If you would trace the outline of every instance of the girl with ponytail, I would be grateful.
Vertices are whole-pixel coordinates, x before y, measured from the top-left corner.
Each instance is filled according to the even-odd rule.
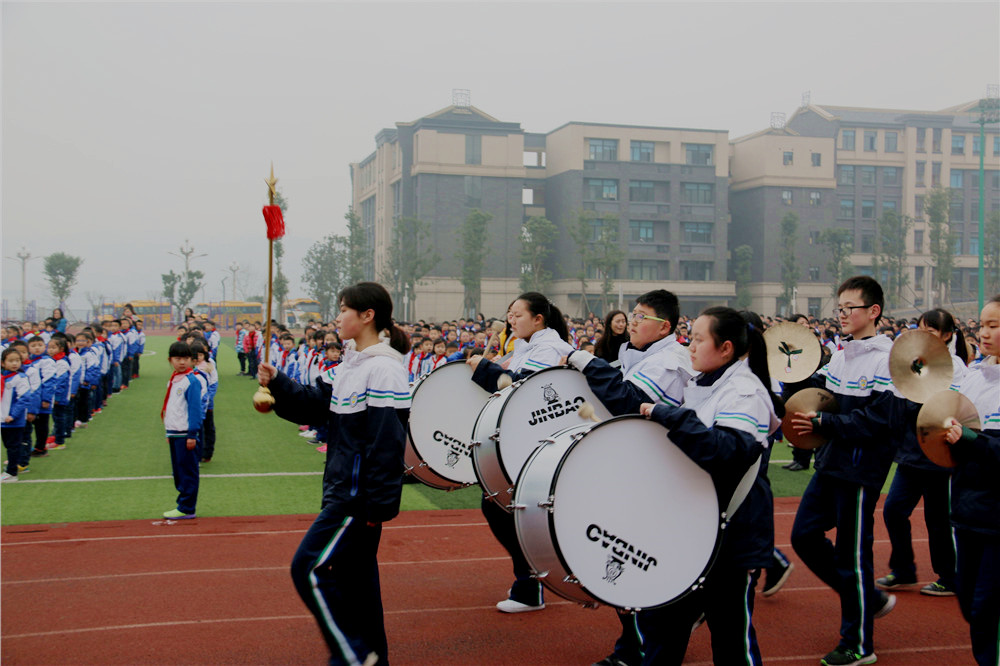
[[[772,393],[762,332],[734,309],[715,306],[704,311],[693,324],[689,349],[693,369],[699,374],[688,382],[681,407],[644,402],[639,412],[669,428],[669,445],[675,445],[712,476],[722,508],[730,504],[745,475],[755,475],[747,496],[729,518],[721,549],[702,588],[666,607],[638,612],[638,625],[643,638],[644,660],[650,663],[682,663],[692,628],[703,613],[712,633],[713,662],[718,663],[762,664],[752,620],[755,587],[762,569],[771,565],[774,541],[772,496],[764,474],[757,473],[756,465],[768,445],[768,435],[777,428],[784,411],[781,401]]]
[[[480,356],[472,356],[466,362],[474,369],[472,380],[491,393],[497,391],[500,378],[505,375],[516,381],[545,368],[557,365],[562,357],[574,350],[567,341],[568,333],[561,311],[539,292],[528,292],[519,296],[510,306],[508,319],[513,333],[520,341],[515,347],[507,369]],[[500,612],[513,613],[545,609],[541,583],[531,576],[531,569],[522,552],[517,537],[512,514],[506,512],[494,502],[484,497],[481,504],[483,513],[494,535],[511,556],[515,578],[507,598],[497,603],[496,607]]]
[[[407,378],[401,356],[410,348],[405,333],[392,322],[392,301],[387,291],[378,283],[364,282],[344,289],[339,295],[340,312],[335,323],[346,343],[342,364],[338,365],[332,381],[305,386],[278,372],[272,364],[259,365],[258,383],[269,387],[275,399],[274,413],[297,424],[326,423],[329,434],[321,511],[300,544],[291,564],[292,579],[305,605],[312,612],[331,651],[331,663],[388,663],[378,572],[377,555],[382,523],[395,517],[399,511],[404,464],[403,457],[410,402]]]

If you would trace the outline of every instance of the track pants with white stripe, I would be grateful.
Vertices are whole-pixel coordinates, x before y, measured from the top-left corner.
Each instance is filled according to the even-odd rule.
[[[973,653],[977,663],[981,666],[997,666],[1000,662],[1000,565],[1000,537],[956,527],[954,531],[958,554],[958,568],[956,589],[960,608],[965,619],[969,622]]]
[[[729,565],[722,565],[711,570],[703,587],[667,606],[637,612],[638,628],[642,638],[643,666],[674,666],[682,663],[695,624],[703,613],[711,635],[713,663],[737,666],[755,666],[763,664],[752,621],[756,583],[760,575],[760,569],[750,570]]]
[[[792,529],[791,542],[795,551],[811,571],[839,595],[841,604],[840,646],[866,656],[874,651],[872,635],[874,615],[882,595],[874,586],[873,566],[874,512],[880,494],[878,490],[818,473],[813,476],[802,497]],[[837,529],[836,544],[826,538],[826,531]]]
[[[386,666],[388,662],[377,558],[382,525],[368,526],[364,520],[345,515],[339,507],[330,506],[323,509],[303,538],[291,564],[291,574],[298,593],[315,618],[331,652],[329,664],[333,666],[353,666],[363,664],[373,651],[378,657],[378,666]]]

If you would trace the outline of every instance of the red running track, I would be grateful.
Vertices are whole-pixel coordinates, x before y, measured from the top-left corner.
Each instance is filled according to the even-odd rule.
[[[4,527],[2,531],[2,612],[0,657],[5,664],[322,664],[328,658],[325,645],[291,585],[287,565],[312,516],[197,519],[189,522],[138,521]],[[509,616],[493,609],[511,582],[510,564],[477,510],[407,512],[385,526],[379,557],[391,661],[398,666],[412,664],[589,664],[609,653],[620,627],[611,609],[587,610],[549,595],[545,611]],[[798,564],[786,587],[771,599],[757,598],[755,621],[765,663],[814,664],[838,642],[839,600],[795,558],[787,542],[798,498],[776,499],[777,543]],[[914,590],[901,592],[896,610],[876,623],[875,642],[880,664],[972,664],[969,635],[954,598],[923,597]],[[921,508],[914,513],[915,548],[922,582],[932,580]],[[700,628],[691,639],[686,664],[711,664],[708,629]],[[879,514],[875,543],[876,575],[884,575],[889,547]]]

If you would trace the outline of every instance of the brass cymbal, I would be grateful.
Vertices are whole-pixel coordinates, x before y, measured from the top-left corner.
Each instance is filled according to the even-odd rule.
[[[788,399],[785,404],[786,413],[782,420],[782,431],[784,436],[794,447],[802,449],[814,449],[826,443],[827,438],[820,434],[815,432],[804,435],[797,434],[792,427],[791,420],[796,412],[808,413],[813,412],[820,412],[835,413],[838,408],[836,400],[832,393],[824,389],[814,388],[807,388],[797,392]]]
[[[917,438],[923,453],[933,462],[942,467],[954,467],[955,465],[950,446],[944,438],[950,428],[946,424],[951,417],[966,427],[977,429],[981,427],[978,411],[970,400],[960,393],[950,390],[945,390],[933,394],[921,408],[917,418]]]
[[[822,350],[820,342],[811,329],[791,322],[783,322],[765,330],[763,335],[767,351],[767,360],[771,378],[787,384],[799,382],[811,376],[818,368],[822,359]]]
[[[939,392],[949,390],[955,372],[950,353],[942,340],[928,331],[915,330],[906,332],[896,339],[890,352],[889,367],[894,386],[903,396],[914,402],[925,403],[930,396]]]

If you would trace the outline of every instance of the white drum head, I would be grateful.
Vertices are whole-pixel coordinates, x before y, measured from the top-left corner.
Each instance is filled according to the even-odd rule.
[[[437,475],[455,483],[471,485],[477,483],[472,462],[470,441],[477,416],[491,395],[471,380],[472,369],[463,363],[450,363],[436,369],[418,381],[413,391],[409,421],[410,438],[415,454]]]
[[[498,456],[505,475],[513,483],[517,478],[525,462],[540,442],[560,430],[586,422],[578,414],[579,406],[585,402],[594,406],[596,418],[603,420],[612,416],[592,392],[583,374],[573,368],[557,367],[536,372],[518,383],[503,408],[499,421],[499,437]]]
[[[720,512],[713,479],[667,439],[667,430],[657,423],[638,418],[626,417],[597,425],[568,450],[554,478],[552,524],[561,560],[591,596],[603,603],[621,608],[646,608],[665,604],[685,594],[702,578],[713,560],[719,536]]]

